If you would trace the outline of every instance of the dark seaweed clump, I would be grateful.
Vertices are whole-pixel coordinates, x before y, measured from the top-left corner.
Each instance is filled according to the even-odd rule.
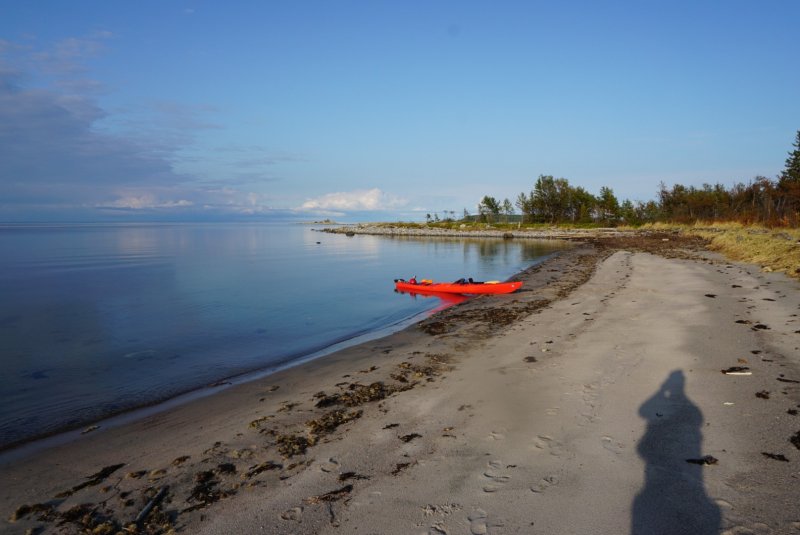
[[[303,454],[308,448],[317,444],[320,439],[336,430],[339,426],[362,417],[363,411],[347,411],[343,409],[339,409],[325,413],[319,418],[307,421],[305,425],[309,431],[307,436],[295,434],[282,434],[277,437],[278,452],[285,457],[290,457]]]
[[[365,385],[357,383],[350,384],[346,392],[328,395],[323,392],[314,395],[317,400],[316,407],[321,408],[337,405],[342,405],[352,407],[360,405],[369,402],[381,400],[398,391],[398,387],[387,385],[380,381]]]
[[[789,439],[792,444],[799,450],[800,450],[800,430],[793,435]]]

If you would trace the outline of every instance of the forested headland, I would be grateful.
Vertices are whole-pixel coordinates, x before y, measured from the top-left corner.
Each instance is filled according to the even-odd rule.
[[[558,178],[548,175],[540,175],[536,180],[531,191],[520,193],[514,202],[507,198],[501,201],[490,195],[485,195],[478,205],[478,214],[472,215],[464,209],[464,219],[488,223],[601,225],[608,226],[628,225],[633,226],[659,222],[691,224],[700,221],[733,222],[745,224],[757,224],[770,227],[797,227],[800,222],[800,132],[799,130],[782,172],[775,179],[758,176],[745,183],[736,183],[729,187],[722,184],[704,184],[700,187],[675,184],[670,187],[661,182],[655,199],[647,201],[618,200],[611,187],[602,187],[596,195],[579,186],[574,186],[565,178]]]

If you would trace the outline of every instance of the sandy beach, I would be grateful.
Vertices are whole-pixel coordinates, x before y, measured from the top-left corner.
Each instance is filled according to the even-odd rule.
[[[701,243],[674,235],[616,236],[580,245],[518,275],[524,289],[516,294],[476,298],[438,313],[405,330],[115,428],[93,430],[77,440],[1,464],[0,533],[66,533],[475,534],[767,534],[800,533],[800,283],[780,274],[762,272],[758,266],[733,263],[703,250]]]

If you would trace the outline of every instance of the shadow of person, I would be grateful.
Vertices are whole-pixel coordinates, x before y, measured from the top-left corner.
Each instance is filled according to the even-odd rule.
[[[648,421],[646,432],[637,445],[637,452],[646,463],[644,488],[638,493],[633,502],[631,533],[635,535],[683,534],[702,535],[718,534],[722,517],[719,508],[706,494],[703,479],[703,465],[686,463],[686,459],[697,459],[702,457],[701,448],[703,415],[685,394],[685,378],[681,369],[672,372],[656,393],[640,406],[639,415]]]

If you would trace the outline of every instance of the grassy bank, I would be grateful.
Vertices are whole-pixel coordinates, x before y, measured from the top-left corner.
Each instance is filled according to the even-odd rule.
[[[760,226],[739,224],[735,223],[699,222],[694,225],[685,225],[653,224],[640,227],[644,230],[677,230],[706,239],[709,243],[708,248],[721,253],[731,259],[760,265],[765,271],[783,272],[795,278],[800,278],[800,229],[772,229]]]

